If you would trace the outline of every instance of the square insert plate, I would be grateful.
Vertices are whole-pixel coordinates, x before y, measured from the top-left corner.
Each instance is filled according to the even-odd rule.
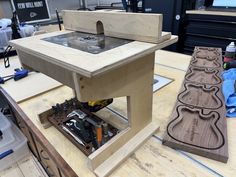
[[[44,38],[42,40],[67,47],[68,47],[80,50],[86,52],[94,54],[98,54],[109,50],[132,42],[132,40],[123,39],[111,37],[106,36],[102,34],[97,35],[97,34],[84,33],[80,32],[70,32],[72,33],[63,34],[61,35]]]

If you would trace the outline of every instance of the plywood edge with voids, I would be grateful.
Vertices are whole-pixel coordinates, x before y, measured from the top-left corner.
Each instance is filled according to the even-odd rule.
[[[102,11],[85,11],[63,10],[63,20],[65,29],[70,30],[83,32],[95,34],[99,34],[103,33],[107,36],[127,39],[140,41],[154,43],[159,43],[162,36],[162,26],[163,18],[162,14],[152,14],[130,13],[124,12]]]

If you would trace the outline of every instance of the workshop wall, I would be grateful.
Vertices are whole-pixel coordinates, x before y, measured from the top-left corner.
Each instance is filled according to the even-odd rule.
[[[120,0],[98,0],[101,6],[102,5],[110,5],[111,3],[120,2],[122,1]]]
[[[59,12],[63,9],[76,9],[80,8],[81,0],[47,0],[48,2],[49,8],[52,18],[56,17],[55,16],[55,10],[56,8],[60,11]],[[12,10],[11,1],[9,0],[0,0],[0,18],[11,18],[12,16]],[[85,0],[86,4],[88,8],[94,9],[95,6],[100,5],[110,5],[111,3],[120,2],[122,1],[120,0]]]
[[[4,16],[2,7],[0,5],[0,18],[3,18]]]
[[[12,9],[11,4],[9,0],[3,0],[1,1],[0,2],[0,6],[1,14],[2,16],[0,18],[11,18],[12,14]]]
[[[88,7],[93,9],[95,6],[100,5],[110,5],[111,3],[120,2],[123,0],[87,0],[86,3],[87,7]]]
[[[51,14],[55,14],[55,9],[57,8],[60,12],[63,9],[76,9],[80,8],[80,0],[65,0],[67,1],[63,0],[48,0],[49,9]]]
[[[63,9],[76,9],[80,8],[80,0],[48,0],[49,9],[52,16],[55,14],[55,9],[57,8],[59,11]],[[2,10],[3,17],[6,18],[11,18],[12,16],[12,8],[10,0],[1,0],[0,3],[0,10]],[[1,16],[0,18],[2,18]]]
[[[48,0],[49,9],[52,16],[54,16],[55,12],[56,7],[59,11],[63,9],[76,9],[80,8],[80,1],[82,0]],[[0,18],[11,18],[12,16],[12,9],[10,0],[0,0]],[[85,0],[87,7],[92,8],[92,10],[95,6],[100,5],[109,5],[112,3],[117,2],[121,2],[121,0]]]

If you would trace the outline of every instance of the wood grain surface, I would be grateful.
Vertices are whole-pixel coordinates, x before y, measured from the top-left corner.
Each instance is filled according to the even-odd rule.
[[[190,165],[195,164],[195,167],[199,166],[201,169],[205,169],[208,173],[208,175],[217,176],[222,176],[229,177],[233,176],[236,172],[236,158],[234,158],[236,154],[236,141],[235,137],[236,129],[235,130],[236,123],[236,119],[227,119],[228,143],[229,158],[227,164],[217,161],[201,156],[193,154],[170,148],[166,146],[159,146],[158,148],[161,156],[166,156],[169,160],[173,160],[174,165],[168,164],[168,167],[164,165],[166,161],[163,159],[159,159],[159,167],[153,167],[158,169],[164,176],[181,176],[184,174],[187,176],[197,176],[201,173],[199,169],[192,169],[192,174],[187,174],[187,170],[191,169]],[[184,81],[185,72],[188,68],[188,64],[191,60],[191,56],[178,54],[173,53],[164,51],[156,51],[160,55],[155,58],[161,64],[156,65],[155,72],[162,76],[174,79],[172,83],[154,93],[153,108],[153,118],[160,126],[160,131],[155,135],[160,138],[158,140],[160,143],[164,136],[169,120],[171,114],[175,105],[177,96],[182,84],[183,79]],[[115,99],[111,107],[118,112],[123,115],[127,114],[125,107],[126,101],[123,97],[118,99]],[[187,164],[183,163],[180,168],[174,166],[181,162],[174,163],[175,159],[188,159],[189,161]],[[176,155],[172,156],[171,154],[165,154],[166,150],[170,150]],[[147,158],[146,154],[142,154],[142,159]],[[183,174],[174,174],[178,171],[179,172],[183,172]],[[176,171],[170,170],[175,167]],[[154,171],[150,170],[151,174]],[[140,158],[137,159],[141,160]],[[128,166],[127,169],[128,172]]]
[[[112,11],[83,11],[63,10],[63,20],[65,29],[70,30],[98,34],[104,33],[107,36],[128,39],[146,42],[157,43],[160,41],[162,32],[162,24],[163,18],[162,14],[154,14],[132,13]]]
[[[171,147],[176,148],[200,155],[223,162],[227,162],[228,158],[227,124],[226,124],[224,99],[221,90],[222,81],[218,73],[222,71],[222,67],[211,67],[212,74],[209,76],[209,72],[206,68],[206,63],[210,66],[216,63],[220,66],[222,66],[222,57],[220,49],[210,48],[196,47],[194,52],[192,61],[188,73],[186,76],[179,94],[177,100],[175,107],[171,116],[171,120],[167,126],[166,134],[163,141],[163,144]],[[202,65],[200,75],[199,74],[199,70],[196,70],[196,63],[199,64],[198,60],[201,60]],[[217,80],[219,84],[215,84]],[[188,79],[192,76],[192,79]]]
[[[191,67],[186,74],[185,79],[190,82],[201,83],[206,84],[211,83],[211,85],[217,85],[221,83],[221,73],[220,71],[208,68],[196,67]]]
[[[116,170],[110,175],[117,177],[129,176],[134,177],[141,177],[145,176],[156,177],[157,175],[164,176],[170,176],[174,175],[180,177],[184,175],[189,176],[194,176],[198,177],[205,176],[214,176],[204,169],[193,163],[174,150],[170,148],[161,145],[161,143],[154,138],[150,138],[147,143],[140,148]],[[21,104],[20,105],[38,128],[74,170],[78,176],[95,177],[95,175],[88,169],[86,156],[59,132],[53,126],[45,130],[38,120],[37,113],[50,108],[50,104],[67,99],[74,96],[69,88],[64,87],[54,90],[53,92],[44,94],[38,98],[34,98]],[[159,67],[159,71],[163,74],[166,74],[173,78],[177,78],[174,84],[156,93],[154,99],[154,115],[155,121],[161,123],[162,131],[158,133],[158,137],[164,131],[168,115],[170,112],[174,103],[174,99],[166,99],[168,91],[171,91],[171,96],[178,94],[174,92],[180,85],[184,75],[184,71],[176,72],[172,76],[171,74],[172,70],[163,67]],[[126,99],[124,98],[120,98],[115,101],[114,107],[122,113],[125,111]],[[102,116],[106,115],[106,117],[115,117],[114,114],[108,112],[106,110],[98,112],[98,115]],[[164,108],[167,111],[158,111]],[[37,112],[35,112],[36,108]]]
[[[98,75],[131,62],[136,59],[143,56],[147,55],[159,49],[170,45],[178,41],[178,36],[173,36],[169,39],[165,37],[171,37],[167,34],[163,32],[163,38],[167,39],[158,44],[148,43],[136,41],[115,48],[95,55],[75,49],[55,44],[42,40],[41,39],[48,37],[55,36],[73,32],[71,31],[59,31],[61,32],[56,32],[44,34],[36,36],[15,40],[10,41],[11,45],[13,45],[19,52],[17,53],[23,52],[31,55],[34,57],[26,58],[22,57],[22,64],[32,68],[43,64],[46,65],[45,69],[50,69],[50,64],[57,65],[57,66],[77,73],[81,75],[86,77],[90,77]],[[62,74],[55,74],[64,78],[63,72]]]

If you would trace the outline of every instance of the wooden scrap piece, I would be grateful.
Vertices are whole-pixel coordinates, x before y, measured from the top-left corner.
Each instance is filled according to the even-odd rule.
[[[179,149],[199,155],[222,162],[227,162],[228,158],[227,123],[226,125],[225,111],[225,107],[221,90],[222,81],[219,74],[222,70],[222,60],[221,49],[198,47],[196,47],[194,54],[181,89],[177,99],[177,102],[174,109],[163,140],[163,144],[175,148]]]
[[[30,75],[29,76],[17,81],[14,81],[14,79],[8,81],[4,84],[1,84],[1,87],[5,89],[12,98],[18,103],[19,103],[34,97],[38,95],[59,87],[63,85],[59,82],[41,73],[38,73],[32,72],[28,74]],[[14,74],[15,73],[14,69],[22,67],[22,66],[18,58],[19,57],[14,57],[10,59],[10,64],[11,64],[9,68],[4,68],[4,66],[3,61],[0,61],[0,75],[1,77]]]
[[[63,10],[63,20],[65,29],[70,30],[98,34],[104,33],[107,36],[115,37],[134,40],[155,43],[159,43],[161,39],[162,33],[162,24],[163,18],[162,14],[150,14],[134,13],[106,11],[83,11]]]

